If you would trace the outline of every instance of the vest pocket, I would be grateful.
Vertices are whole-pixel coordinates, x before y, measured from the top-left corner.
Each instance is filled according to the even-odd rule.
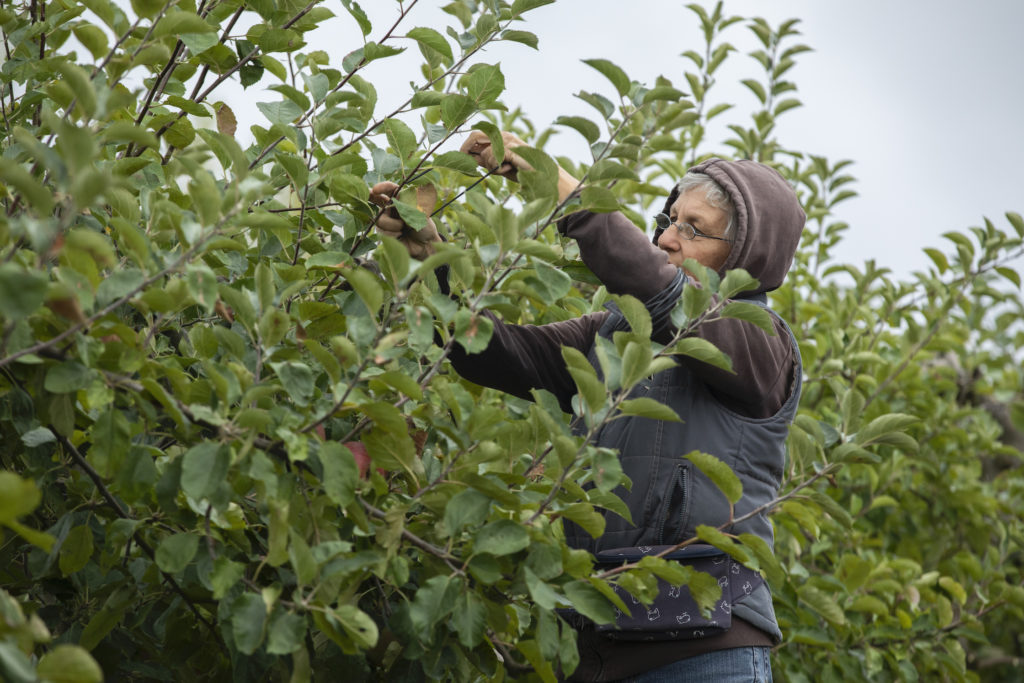
[[[691,474],[687,462],[676,463],[668,484],[668,489],[663,497],[663,505],[659,517],[659,544],[671,545],[686,540],[682,537],[685,529],[689,513],[689,495]]]

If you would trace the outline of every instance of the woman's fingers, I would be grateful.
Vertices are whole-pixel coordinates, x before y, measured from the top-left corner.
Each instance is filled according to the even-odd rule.
[[[384,181],[374,185],[370,190],[369,200],[377,206],[385,207],[390,205],[392,199],[396,193],[399,187],[397,184],[389,181]]]
[[[394,210],[390,209],[383,212],[376,220],[376,226],[380,232],[386,235],[397,238],[401,235],[406,227],[405,223],[401,218],[396,216]]]

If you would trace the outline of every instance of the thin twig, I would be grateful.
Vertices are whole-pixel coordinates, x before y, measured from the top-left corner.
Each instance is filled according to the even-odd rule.
[[[466,572],[458,565],[459,559],[446,551],[411,533],[403,527],[401,535],[412,544],[442,560],[457,574],[464,576]],[[360,497],[359,502],[370,515],[379,519],[386,519],[386,513],[378,509]]]
[[[94,470],[71,442],[51,426],[50,430],[55,434],[65,449],[71,456],[77,466],[84,471],[93,482],[100,494],[119,517],[125,519],[134,519],[121,505],[108,489],[99,474]],[[202,615],[192,600],[176,581],[173,576],[163,571],[159,570],[164,579],[172,588],[186,603],[198,621],[204,624],[211,632],[221,649],[226,651],[225,645],[221,641],[214,625]],[[139,532],[132,532],[135,543],[156,563],[155,553]]]

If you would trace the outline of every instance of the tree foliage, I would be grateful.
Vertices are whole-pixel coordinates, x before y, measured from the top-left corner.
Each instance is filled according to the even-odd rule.
[[[548,323],[600,309],[610,297],[555,232],[557,162],[542,151],[553,132],[506,108],[501,66],[485,62],[481,48],[500,40],[537,48],[528,12],[552,0],[456,0],[446,6],[450,27],[414,26],[416,0],[395,3],[393,25],[375,26],[356,2],[302,2],[35,0],[3,4],[0,302],[0,674],[9,681],[130,679],[305,680],[331,677],[460,680],[528,676],[549,680],[576,665],[574,634],[556,610],[570,606],[601,622],[623,607],[612,582],[647,601],[658,577],[683,581],[670,563],[655,560],[598,575],[588,555],[565,546],[561,518],[599,535],[603,510],[625,511],[613,490],[625,481],[614,453],[587,445],[549,394],[527,403],[471,384],[453,374],[445,360],[455,344],[477,352],[492,334],[486,308],[513,322]],[[1024,426],[1019,277],[1009,261],[1021,253],[1024,222],[1018,214],[947,236],[947,247],[927,249],[934,266],[904,282],[872,264],[837,264],[831,254],[848,229],[831,212],[852,193],[848,165],[783,146],[775,119],[799,104],[789,72],[801,52],[795,20],[776,26],[693,5],[706,43],[685,51],[682,73],[641,85],[607,58],[586,61],[609,80],[604,91],[577,93],[595,111],[553,122],[586,138],[593,157],[581,163],[557,159],[586,184],[573,209],[622,210],[639,225],[690,163],[713,153],[772,162],[795,185],[810,217],[796,265],[772,303],[798,333],[805,364],[805,393],[790,437],[787,481],[770,514],[777,531],[775,555],[757,539],[701,531],[768,577],[786,638],[773,660],[781,680],[1009,679],[1024,615],[1021,452],[1010,443]],[[564,354],[580,391],[574,407],[592,432],[623,413],[678,420],[654,402],[627,398],[630,388],[683,352],[727,366],[728,358],[681,335],[666,347],[650,342],[645,308],[625,297],[617,301],[636,331],[600,345],[601,376],[582,357]],[[707,125],[732,107],[711,98],[716,70],[738,50],[722,37],[750,38],[761,74],[743,81],[755,98],[746,123],[732,123],[721,145],[707,143]],[[396,208],[412,227],[439,220],[447,242],[420,264],[395,239],[373,237],[369,187],[382,179],[403,186]],[[521,152],[534,168],[513,185],[479,170],[450,143],[473,127],[500,143],[499,129],[513,129],[533,146]],[[758,317],[711,295],[742,290],[745,273],[706,274],[672,315],[683,332],[714,316]],[[384,112],[365,66],[416,49],[423,62],[400,106]],[[364,40],[329,55],[305,45],[310,31],[354,21]],[[216,98],[229,81],[245,86],[264,122],[239,132],[233,106]],[[698,453],[690,456],[734,500],[738,483]],[[433,270],[448,267],[456,298],[441,293]]]

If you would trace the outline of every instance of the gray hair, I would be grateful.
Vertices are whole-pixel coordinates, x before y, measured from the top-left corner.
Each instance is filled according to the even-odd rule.
[[[698,190],[703,191],[708,204],[725,212],[728,218],[727,228],[723,237],[729,240],[735,239],[735,209],[731,198],[719,183],[706,174],[695,172],[687,172],[677,184],[677,188],[680,196],[690,191]]]

